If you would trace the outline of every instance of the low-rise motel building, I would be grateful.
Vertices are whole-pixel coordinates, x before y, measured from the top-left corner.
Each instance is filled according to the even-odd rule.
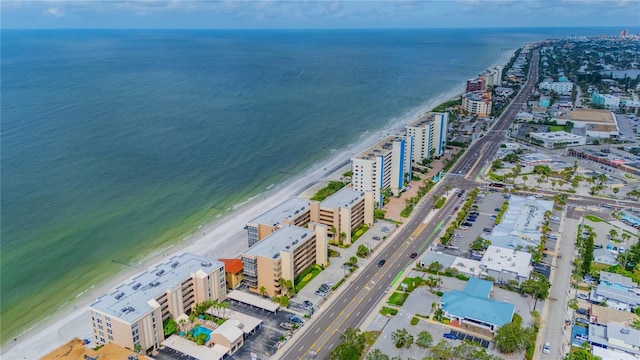
[[[383,204],[383,191],[389,188],[396,197],[403,190],[405,181],[411,179],[411,171],[413,141],[413,137],[397,136],[391,136],[351,159],[352,181],[353,190],[362,191],[369,191],[373,192],[375,200],[380,208]]]
[[[328,259],[327,251],[328,241],[327,225],[310,223],[308,228],[293,226],[286,226],[277,230],[246,250],[240,255],[243,265],[243,283],[248,286],[250,291],[273,297],[283,293],[279,279],[294,281],[302,271],[315,264],[326,266]]]
[[[215,260],[189,253],[184,253],[157,265],[152,269],[139,274],[130,281],[116,287],[114,291],[104,295],[91,304],[89,314],[92,324],[94,339],[99,346],[112,342],[130,349],[139,349],[144,353],[157,349],[164,340],[163,321],[171,317],[175,319],[181,315],[191,312],[193,305],[208,300],[223,301],[226,297],[226,288],[224,264]]]
[[[316,223],[327,225],[330,236],[335,240],[339,240],[342,244],[351,244],[352,234],[353,230],[362,225],[372,226],[374,222],[374,205],[373,192],[369,191],[359,191],[349,188],[343,188],[321,202],[315,201],[311,201],[311,220]]]

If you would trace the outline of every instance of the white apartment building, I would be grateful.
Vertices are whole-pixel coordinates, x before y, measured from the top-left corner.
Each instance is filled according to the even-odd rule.
[[[571,95],[573,88],[573,83],[568,81],[560,82],[556,82],[545,80],[538,85],[541,90],[549,90],[553,91],[558,94],[565,95]]]
[[[557,132],[535,133],[530,133],[529,136],[534,139],[541,141],[543,146],[547,148],[553,148],[563,146],[581,146],[586,144],[586,138],[582,136],[562,131]]]
[[[462,98],[462,106],[464,110],[471,114],[482,116],[491,116],[492,106],[491,93],[483,91],[475,91],[464,94]]]
[[[215,260],[188,253],[183,253],[135,277],[129,282],[119,285],[113,292],[103,295],[90,305],[90,314],[95,341],[99,346],[112,342],[124,347],[132,349],[138,348],[145,353],[157,348],[165,340],[163,330],[163,321],[170,317],[174,318],[191,311],[193,305],[208,300],[224,300],[226,296],[226,288],[224,264]]]
[[[484,71],[485,72],[479,74],[479,78],[480,77],[484,78],[485,82],[485,85],[497,86],[501,85],[503,68],[502,66],[497,66],[488,69]]]
[[[412,159],[413,137],[399,137],[389,137],[362,153],[351,159],[352,181],[353,189],[359,191],[371,191],[374,195],[374,199],[380,208],[383,204],[383,189],[391,189],[394,195],[398,196],[404,187],[405,180],[410,180],[411,176],[411,165]]]
[[[420,162],[425,159],[442,156],[446,147],[448,134],[449,113],[439,113],[429,112],[417,120],[406,127],[406,135],[413,138],[413,152],[412,157],[414,162]]]

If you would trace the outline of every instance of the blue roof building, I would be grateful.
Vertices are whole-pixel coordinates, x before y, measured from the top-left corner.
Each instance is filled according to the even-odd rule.
[[[464,323],[478,327],[487,329],[494,332],[500,327],[511,322],[515,309],[514,305],[504,302],[497,301],[489,298],[493,285],[491,282],[475,278],[471,278],[465,287],[463,291],[454,290],[446,293],[442,296],[439,304],[443,311],[443,315],[453,323],[462,324]]]

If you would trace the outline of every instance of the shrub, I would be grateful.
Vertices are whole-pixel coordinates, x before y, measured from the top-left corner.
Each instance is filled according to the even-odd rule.
[[[417,325],[419,321],[419,318],[415,316],[413,318],[412,316],[411,322],[410,320],[411,325]]]

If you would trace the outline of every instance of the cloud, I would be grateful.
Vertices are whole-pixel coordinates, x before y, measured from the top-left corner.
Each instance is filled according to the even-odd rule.
[[[60,17],[64,16],[64,13],[60,8],[56,7],[49,7],[43,12],[47,15],[55,17]]]

